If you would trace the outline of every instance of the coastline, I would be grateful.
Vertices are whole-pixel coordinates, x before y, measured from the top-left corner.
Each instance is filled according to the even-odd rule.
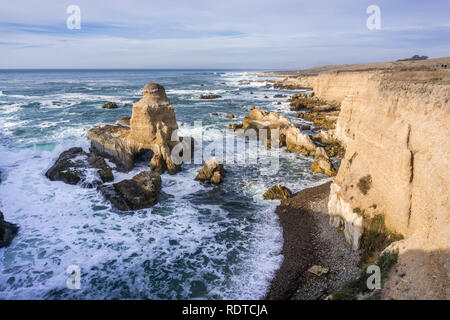
[[[357,265],[359,258],[359,253],[352,250],[345,240],[344,234],[330,225],[327,207],[331,181],[320,185],[302,190],[284,201],[275,209],[283,230],[283,248],[281,253],[284,257],[282,264],[272,280],[265,299],[276,300],[313,300],[324,299],[335,291],[352,278],[358,275],[360,271]],[[328,273],[319,277],[307,271],[312,265],[319,265],[329,269]]]

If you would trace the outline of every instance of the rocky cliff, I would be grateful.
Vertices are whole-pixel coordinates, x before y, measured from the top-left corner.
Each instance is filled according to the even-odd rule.
[[[320,74],[313,79],[314,92],[320,99],[342,103],[336,127],[336,134],[346,146],[346,153],[330,192],[329,211],[332,225],[343,227],[348,242],[356,249],[360,247],[368,219],[381,214],[388,230],[404,236],[405,240],[393,243],[391,247],[399,250],[399,265],[400,275],[391,275],[384,294],[386,298],[449,298],[450,258],[450,205],[448,200],[450,140],[450,73],[446,70],[378,70],[359,72],[337,72]],[[408,290],[400,288],[409,282]]]

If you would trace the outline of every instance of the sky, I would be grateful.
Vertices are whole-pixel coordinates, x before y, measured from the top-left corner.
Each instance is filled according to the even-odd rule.
[[[19,0],[9,1],[3,0],[0,4],[0,68],[110,68],[215,69],[219,68],[267,70],[298,69],[330,64],[345,64],[396,60],[418,54],[433,58],[450,56],[450,0],[339,0],[317,0],[313,1],[291,0],[172,0],[120,1],[50,0],[30,1]],[[66,20],[72,15],[66,11],[71,4],[80,7],[80,29],[68,29]],[[380,8],[380,29],[369,29],[366,22],[372,14],[366,11],[371,4]]]

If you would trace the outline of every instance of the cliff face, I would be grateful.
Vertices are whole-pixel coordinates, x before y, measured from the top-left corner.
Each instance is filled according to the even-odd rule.
[[[342,225],[347,239],[354,249],[359,247],[365,217],[383,213],[387,228],[403,235],[406,239],[391,245],[400,250],[399,265],[411,270],[411,279],[429,276],[431,260],[427,258],[420,259],[423,263],[411,263],[419,259],[410,256],[413,249],[427,257],[433,254],[435,274],[439,274],[439,281],[424,281],[423,285],[408,291],[408,295],[391,281],[387,295],[391,297],[425,298],[430,297],[444,298],[449,296],[450,260],[450,206],[448,201],[450,140],[450,73],[446,71],[398,71],[349,72],[320,74],[313,81],[315,94],[321,99],[341,102],[341,109],[336,127],[336,134],[346,145],[346,153],[330,192],[329,209],[332,224],[336,226]],[[399,284],[408,280],[407,275]]]

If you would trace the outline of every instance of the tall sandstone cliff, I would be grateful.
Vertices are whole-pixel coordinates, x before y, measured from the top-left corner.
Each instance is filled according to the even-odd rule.
[[[359,247],[365,217],[377,214],[383,214],[388,229],[403,235],[405,239],[394,243],[389,247],[399,250],[399,262],[395,271],[391,272],[383,293],[384,298],[408,299],[449,298],[450,258],[450,208],[448,196],[449,187],[450,123],[450,72],[446,70],[423,71],[406,70],[339,72],[318,74],[312,81],[316,97],[324,100],[341,102],[341,109],[336,128],[336,134],[345,144],[346,152],[335,181],[331,186],[329,206],[332,225],[344,227],[345,237],[355,250]]]

